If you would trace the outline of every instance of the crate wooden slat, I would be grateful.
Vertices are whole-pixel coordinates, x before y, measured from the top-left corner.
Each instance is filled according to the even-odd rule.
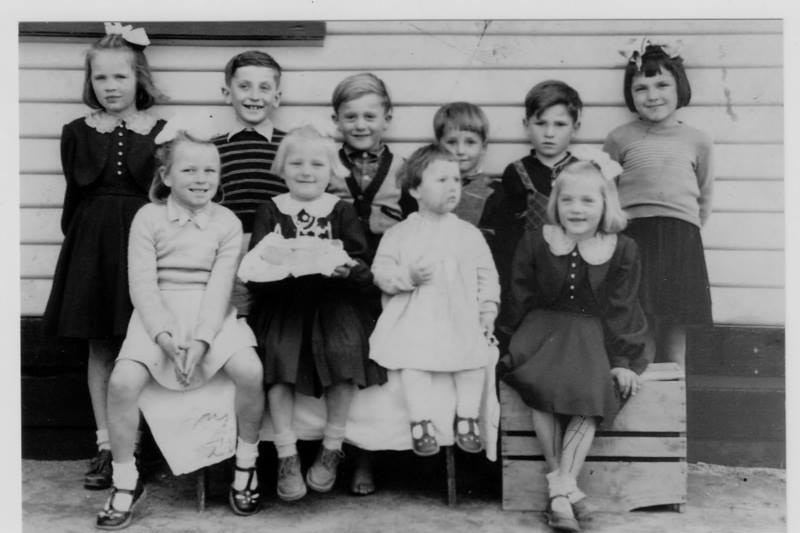
[[[600,429],[591,447],[585,464],[578,478],[579,485],[603,510],[624,511],[655,505],[683,505],[686,501],[686,389],[683,371],[673,363],[652,364],[642,376],[642,389],[624,405],[610,427]],[[501,417],[501,450],[503,461],[503,509],[544,511],[547,501],[546,468],[541,449],[534,433],[529,409],[513,389],[501,382],[500,387]]]
[[[602,511],[618,512],[657,505],[682,505],[686,503],[686,486],[687,466],[684,462],[587,461],[578,479],[579,486]],[[503,509],[515,511],[544,511],[548,494],[545,479],[546,468],[543,461],[517,460],[503,460]]]
[[[686,436],[664,437],[642,437],[623,439],[612,435],[606,436],[601,434],[594,439],[589,455],[594,458],[603,457],[643,457],[662,458],[669,457],[686,458],[687,445]],[[543,452],[538,440],[529,436],[507,435],[502,442],[502,454],[507,457],[520,456],[541,456]]]

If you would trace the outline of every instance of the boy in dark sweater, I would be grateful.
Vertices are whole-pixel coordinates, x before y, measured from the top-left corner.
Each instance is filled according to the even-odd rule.
[[[510,276],[510,266],[517,245],[525,230],[534,231],[541,228],[546,222],[545,210],[551,191],[553,182],[565,165],[575,159],[568,150],[579,129],[582,107],[582,102],[577,91],[567,84],[558,80],[547,80],[534,85],[527,94],[524,102],[525,112],[523,124],[532,147],[528,155],[507,165],[501,177],[501,185],[486,201],[481,224],[495,234],[490,243],[500,279],[501,289],[500,324],[508,311]],[[507,339],[500,337],[501,348],[505,348]]]

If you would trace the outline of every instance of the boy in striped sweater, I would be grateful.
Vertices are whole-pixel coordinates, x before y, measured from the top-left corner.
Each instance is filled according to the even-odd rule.
[[[223,194],[222,205],[232,210],[242,222],[244,234],[242,254],[248,249],[256,207],[261,203],[288,190],[283,179],[269,172],[278,147],[286,132],[273,127],[270,116],[280,103],[281,95],[280,87],[281,67],[270,55],[260,51],[250,50],[238,54],[229,60],[225,68],[225,85],[222,90],[225,101],[233,107],[237,125],[229,132],[212,139],[220,152],[221,164],[220,188]],[[239,316],[245,316],[249,313],[250,299],[246,287],[237,280],[231,299]]]

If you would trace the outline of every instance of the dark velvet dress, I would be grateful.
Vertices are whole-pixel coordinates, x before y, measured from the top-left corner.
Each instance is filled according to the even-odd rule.
[[[527,405],[541,411],[561,414],[597,417],[610,424],[621,404],[609,370],[614,367],[623,367],[641,373],[647,365],[643,352],[646,321],[637,297],[640,275],[640,264],[635,243],[625,235],[618,235],[610,257],[594,253],[587,263],[578,247],[569,245],[557,256],[540,231],[524,233],[511,266],[512,299],[507,322],[501,326],[514,331],[507,354],[501,362],[502,379],[516,390]]]
[[[372,275],[365,261],[368,251],[363,228],[352,205],[344,201],[337,201],[328,215],[315,217],[301,211],[295,216],[281,212],[272,199],[259,206],[256,212],[250,247],[252,248],[279,223],[283,237],[290,238],[308,234],[304,228],[312,228],[315,236],[342,240],[347,254],[358,263],[347,278],[335,278],[318,275],[291,277],[279,281],[247,284],[255,299],[248,319],[258,341],[258,352],[264,364],[264,381],[267,386],[278,383],[293,384],[297,393],[320,397],[326,388],[334,384],[350,382],[362,387],[386,382],[385,370],[368,359],[369,339],[373,324],[367,305],[367,296],[372,290]],[[301,221],[304,227],[299,228],[295,221]]]
[[[61,139],[61,157],[66,186],[61,228],[65,236],[57,263],[51,292],[43,317],[44,332],[51,335],[88,339],[124,337],[132,311],[127,274],[128,234],[133,217],[140,207],[148,203],[148,190],[155,171],[154,139],[166,123],[139,112],[132,120],[132,124],[119,123],[115,127],[112,117],[99,113],[75,120],[64,126]]]

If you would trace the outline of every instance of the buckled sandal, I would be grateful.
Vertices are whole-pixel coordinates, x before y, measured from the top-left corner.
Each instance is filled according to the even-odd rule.
[[[237,465],[234,465],[235,470],[248,473],[246,488],[242,490],[234,489],[231,485],[228,495],[228,502],[231,509],[236,515],[243,516],[248,516],[257,513],[259,509],[260,497],[260,493],[258,488],[251,488],[253,480],[256,474],[256,470],[255,466],[250,468],[242,468]]]
[[[575,517],[560,511],[554,511],[552,508],[552,502],[557,498],[563,498],[570,502],[566,495],[559,494],[550,497],[545,514],[547,518],[547,525],[559,531],[576,532],[580,531],[579,523]]]
[[[97,455],[89,461],[89,468],[85,474],[84,479],[84,488],[91,490],[102,490],[110,488],[112,484],[112,455],[110,450],[103,449],[99,451]]]
[[[410,422],[410,426],[412,439],[412,445],[414,453],[420,456],[426,457],[435,455],[439,453],[440,447],[433,433],[433,425],[431,419],[414,422]]]
[[[144,496],[145,492],[144,486],[139,479],[134,490],[120,489],[116,487],[112,487],[110,495],[103,509],[98,513],[96,521],[96,528],[104,530],[118,530],[123,529],[129,526],[131,522],[134,509]],[[132,495],[132,501],[128,511],[120,511],[114,507],[115,496],[119,493]]]
[[[469,453],[480,453],[483,449],[483,445],[480,438],[480,432],[478,424],[478,418],[461,417],[456,416],[454,425],[455,441],[458,447],[462,450]],[[463,422],[467,425],[467,432],[460,432],[459,429]]]

